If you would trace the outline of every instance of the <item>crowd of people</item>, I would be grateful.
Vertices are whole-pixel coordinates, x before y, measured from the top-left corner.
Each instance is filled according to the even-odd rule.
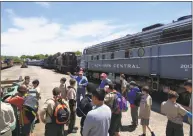
[[[78,127],[75,126],[76,116],[81,117],[80,126],[80,134],[83,136],[120,136],[120,131],[122,127],[122,112],[126,112],[130,108],[132,121],[131,125],[136,128],[139,124],[138,121],[140,118],[140,123],[142,127],[142,134],[139,136],[146,136],[146,128],[150,131],[151,135],[155,136],[156,134],[150,126],[152,99],[149,93],[151,89],[147,86],[144,86],[140,89],[135,81],[127,82],[125,78],[124,74],[120,74],[121,87],[119,91],[113,82],[109,79],[105,73],[100,74],[101,82],[99,86],[93,83],[89,82],[83,71],[81,70],[75,75],[68,73],[71,78],[69,81],[69,86],[67,86],[67,79],[64,77],[60,79],[60,85],[52,90],[53,97],[46,100],[40,109],[38,109],[41,96],[39,85],[40,84],[39,80],[34,80],[30,85],[30,77],[26,76],[24,82],[18,86],[16,94],[1,101],[1,110],[0,131],[2,136],[33,136],[33,131],[36,124],[42,122],[45,124],[45,136],[65,136],[65,127],[68,126],[67,134],[74,133],[78,133]],[[179,96],[175,91],[170,90],[168,93],[168,100],[163,102],[161,105],[161,112],[167,116],[168,120],[166,128],[166,136],[184,136],[183,129],[183,117],[188,116],[190,127],[190,136],[192,136],[192,100],[191,98],[189,107],[182,106],[176,102],[176,101]],[[192,93],[192,81],[189,80],[184,83],[184,88],[190,93]],[[128,100],[130,107],[127,104]],[[38,115],[38,110],[40,111]],[[27,96],[34,96],[30,97]]]

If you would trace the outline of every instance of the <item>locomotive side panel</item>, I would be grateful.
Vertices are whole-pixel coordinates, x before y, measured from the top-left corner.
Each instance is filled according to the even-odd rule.
[[[175,56],[161,57],[160,60],[160,77],[162,78],[177,79],[182,80],[191,79],[192,77],[192,55],[187,55],[189,56]]]
[[[163,78],[177,79],[182,80],[191,79],[192,73],[192,41],[186,41],[184,42],[174,43],[170,44],[162,45],[159,46],[160,50],[159,60],[160,72],[160,77]]]

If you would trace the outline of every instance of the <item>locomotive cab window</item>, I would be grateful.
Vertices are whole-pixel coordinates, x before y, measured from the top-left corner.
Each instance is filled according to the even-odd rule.
[[[103,59],[105,59],[105,55],[103,53],[102,58]]]
[[[99,60],[99,55],[97,55],[96,59]]]
[[[91,60],[93,60],[93,56],[91,56]]]
[[[130,56],[130,50],[126,50],[125,53],[125,58],[129,58]]]
[[[114,59],[114,53],[111,53],[111,59]]]

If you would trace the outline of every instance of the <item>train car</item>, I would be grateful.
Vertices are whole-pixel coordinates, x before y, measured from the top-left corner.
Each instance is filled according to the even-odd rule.
[[[31,60],[30,62],[29,60],[27,64],[33,66],[43,66],[44,64],[44,60]]]
[[[106,72],[111,80],[119,84],[120,82],[119,77],[120,73],[126,74],[128,81],[133,80],[137,81],[139,86],[148,85],[151,87],[153,92],[163,91],[163,88],[167,87],[180,93],[180,102],[185,105],[188,105],[189,97],[182,86],[184,81],[188,79],[192,79],[192,15],[182,17],[177,20],[169,24],[163,24],[159,23],[142,29],[142,32],[137,33],[131,35],[129,34],[124,37],[110,41],[101,43],[84,49],[83,54],[82,60],[84,63],[87,73],[88,78],[95,80],[100,80],[100,76],[99,76],[102,72]]]
[[[13,65],[14,64],[12,59],[6,59],[3,61],[1,61],[1,69],[4,69],[12,67]]]
[[[65,52],[60,55],[62,56],[58,56],[57,61],[57,70],[60,72],[65,73],[69,72],[73,73],[76,72],[77,64],[77,57],[75,53],[73,52]]]

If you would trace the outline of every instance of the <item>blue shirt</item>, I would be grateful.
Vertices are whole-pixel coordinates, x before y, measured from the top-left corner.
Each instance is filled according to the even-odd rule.
[[[111,80],[107,78],[104,80],[102,80],[100,85],[99,86],[100,89],[104,89],[104,88],[107,83],[111,83]]]
[[[81,76],[72,76],[71,74],[71,78],[74,78],[77,82],[78,88],[82,88],[82,85],[84,89],[87,85],[88,83],[88,82],[87,78],[85,76],[79,77]]]
[[[128,100],[130,104],[134,104],[135,98],[136,100],[136,93],[141,91],[140,90],[138,87],[133,87],[135,88],[132,88],[128,94]]]

